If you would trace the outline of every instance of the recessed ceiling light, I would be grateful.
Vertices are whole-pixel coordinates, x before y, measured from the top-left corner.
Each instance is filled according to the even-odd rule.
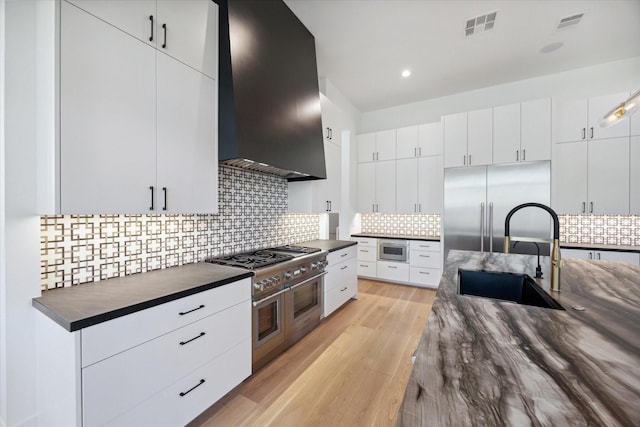
[[[549,53],[555,51],[559,49],[563,46],[563,42],[554,42],[542,47],[540,50],[541,53]]]
[[[411,75],[411,71],[408,69],[404,69],[406,70],[403,70],[401,74],[402,76],[402,77],[406,78],[410,76]]]

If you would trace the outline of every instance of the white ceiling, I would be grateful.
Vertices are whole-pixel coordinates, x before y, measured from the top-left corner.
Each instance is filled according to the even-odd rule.
[[[319,76],[328,78],[362,113],[418,101],[626,58],[640,56],[640,0],[448,0],[284,0],[315,37]],[[466,20],[493,11],[498,11],[494,30],[465,38]],[[560,19],[583,12],[582,22],[575,27],[556,31]],[[560,41],[564,45],[558,50],[544,54],[540,52],[541,47]],[[405,67],[411,69],[412,76],[404,80],[400,74]]]

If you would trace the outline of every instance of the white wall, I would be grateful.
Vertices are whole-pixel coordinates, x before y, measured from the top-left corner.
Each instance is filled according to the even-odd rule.
[[[640,87],[640,57],[612,62],[549,75],[476,90],[365,113],[362,113],[358,134],[438,121],[442,115],[548,97],[560,97],[577,98],[615,93]]]
[[[4,82],[0,82],[4,93],[2,154],[0,160],[0,251],[0,421],[3,426],[37,426],[37,400],[35,311],[31,305],[31,298],[40,295],[39,272],[40,265],[39,218],[37,214],[37,167],[38,105],[40,101],[38,90],[42,88],[37,79],[37,70],[39,66],[37,51],[38,21],[39,9],[48,2],[12,0],[0,0],[5,12],[0,17],[0,28],[4,29],[4,56],[3,60]]]

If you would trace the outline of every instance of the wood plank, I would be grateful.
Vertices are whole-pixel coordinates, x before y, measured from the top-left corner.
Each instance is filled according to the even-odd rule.
[[[426,323],[435,295],[435,290],[360,279],[357,300],[351,300],[326,319],[313,331],[299,342],[237,387],[192,422],[190,427],[237,426],[267,426],[394,425],[412,367],[410,359]]]

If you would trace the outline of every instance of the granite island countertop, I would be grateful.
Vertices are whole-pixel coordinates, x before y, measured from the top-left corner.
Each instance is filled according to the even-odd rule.
[[[562,426],[640,426],[640,267],[625,263],[566,259],[561,270],[561,292],[551,294],[567,311],[548,309],[456,294],[457,268],[525,273],[532,275],[536,265],[536,256],[456,251],[450,251],[433,308],[417,349],[415,362],[397,419],[397,426],[510,426],[533,425]],[[543,261],[544,278],[549,277],[549,257]],[[539,284],[548,292],[549,282],[544,279]],[[583,306],[585,311],[573,310],[573,306]]]

